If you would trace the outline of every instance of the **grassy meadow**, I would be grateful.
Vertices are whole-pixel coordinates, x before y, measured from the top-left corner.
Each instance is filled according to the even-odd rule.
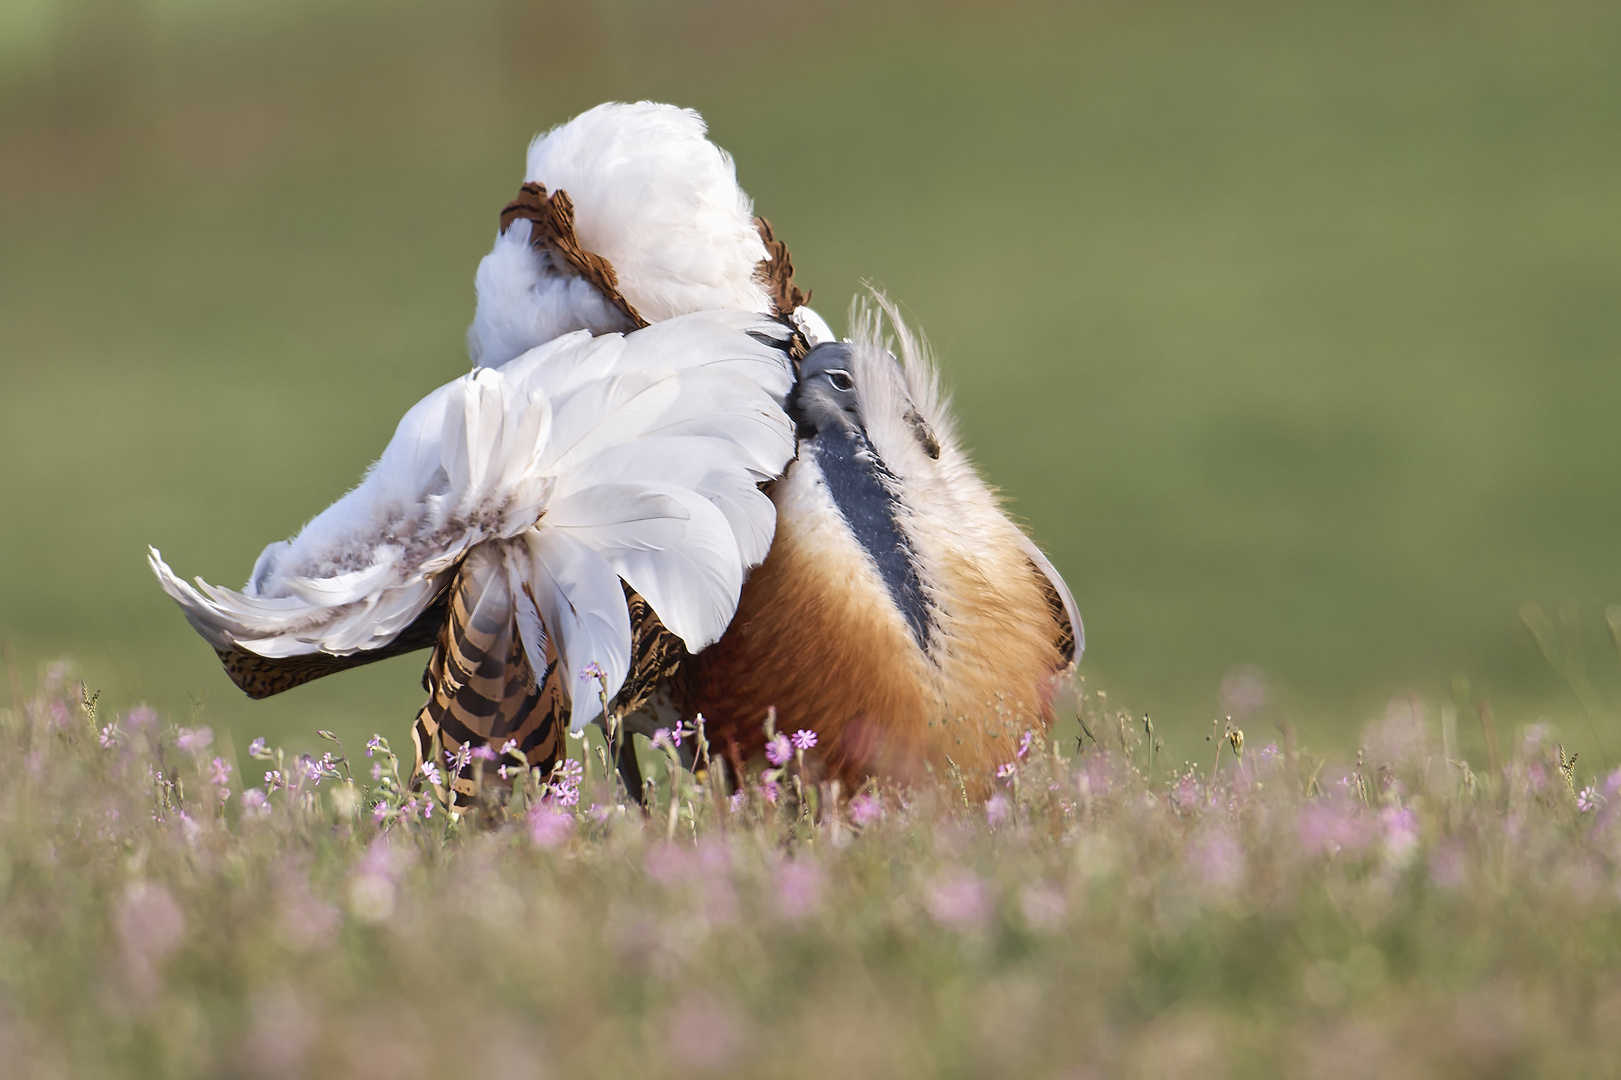
[[[1222,730],[1199,765],[1170,766],[1130,718],[1084,693],[1078,709],[1095,739],[1023,742],[986,802],[971,801],[948,777],[912,791],[878,786],[851,793],[817,782],[814,753],[788,755],[729,796],[699,745],[697,776],[658,769],[647,816],[606,780],[596,741],[570,769],[491,794],[477,825],[401,788],[399,765],[382,739],[301,759],[264,743],[235,754],[207,733],[142,709],[114,715],[55,671],[31,698],[0,707],[0,1047],[8,1076],[53,1077],[541,1078],[578,1076],[1208,1078],[1606,1077],[1619,1074],[1621,987],[1612,959],[1621,940],[1621,770],[1584,784],[1546,727],[1503,738],[1492,768],[1458,763],[1453,724],[1406,713],[1369,727],[1354,765]]]

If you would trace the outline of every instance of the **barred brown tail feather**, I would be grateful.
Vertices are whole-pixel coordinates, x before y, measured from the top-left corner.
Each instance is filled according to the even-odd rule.
[[[459,811],[476,804],[481,763],[471,760],[453,774],[451,760],[463,746],[499,748],[514,739],[528,766],[548,774],[562,756],[562,739],[569,713],[554,645],[546,642],[546,670],[537,681],[519,636],[510,588],[500,559],[472,557],[464,562],[451,589],[447,616],[424,676],[429,695],[414,724],[419,783],[426,763],[432,760],[450,786],[436,785],[437,793]]]
[[[422,784],[424,764],[432,760],[450,786],[436,785],[437,794],[459,812],[476,806],[481,786],[499,790],[509,786],[493,775],[498,764],[471,760],[452,776],[451,762],[462,746],[499,748],[514,739],[528,767],[548,776],[564,756],[563,735],[570,723],[570,709],[562,680],[566,677],[551,639],[545,643],[546,670],[537,681],[522,644],[504,570],[498,559],[474,557],[463,563],[448,594],[447,615],[423,678],[429,697],[418,714],[413,731],[416,750],[416,783]],[[608,709],[621,717],[638,710],[659,688],[679,683],[688,655],[680,639],[666,629],[643,597],[624,586],[633,633],[631,670]],[[641,798],[640,777],[627,733],[616,762],[629,791]]]

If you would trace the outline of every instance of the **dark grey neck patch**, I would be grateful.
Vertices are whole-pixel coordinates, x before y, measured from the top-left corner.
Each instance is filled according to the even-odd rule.
[[[895,480],[859,429],[830,425],[803,443],[811,449],[835,504],[851,531],[875,562],[891,598],[904,615],[919,648],[926,652],[932,620],[909,540],[898,521],[896,500],[885,480],[893,484]]]

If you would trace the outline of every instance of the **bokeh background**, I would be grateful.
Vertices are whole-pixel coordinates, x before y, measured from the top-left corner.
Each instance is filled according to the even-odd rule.
[[[1342,750],[1392,700],[1459,709],[1464,745],[1479,737],[1474,703],[1489,699],[1501,728],[1548,715],[1590,761],[1621,754],[1621,676],[1604,611],[1621,597],[1621,438],[1621,7],[1595,0],[1280,3],[1195,0],[930,4],[815,0],[456,0],[2,0],[0,19],[0,629],[19,680],[66,654],[114,706],[144,701],[235,734],[306,743],[314,728],[402,734],[419,701],[419,655],[252,704],[237,694],[144,567],[150,541],[181,571],[239,585],[263,543],[290,533],[357,479],[412,401],[463,370],[474,273],[535,133],[605,99],[661,98],[700,109],[836,327],[864,279],[886,287],[936,343],[977,458],[1069,579],[1088,620],[1087,684],[1154,721],[1175,755],[1199,753],[1211,717],[1236,711],[1256,739],[1287,719],[1309,745]]]

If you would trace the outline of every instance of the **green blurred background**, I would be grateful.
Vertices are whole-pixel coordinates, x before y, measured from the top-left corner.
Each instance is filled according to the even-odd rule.
[[[886,287],[937,345],[976,456],[1071,582],[1088,624],[1088,684],[1155,718],[1175,754],[1198,752],[1210,717],[1236,709],[1256,738],[1286,717],[1312,746],[1341,749],[1393,698],[1459,703],[1465,744],[1477,737],[1470,701],[1489,697],[1503,727],[1550,715],[1591,762],[1621,753],[1621,677],[1603,615],[1621,596],[1616,422],[1621,384],[1621,6],[1597,2],[1136,2],[968,4],[628,0],[533,4],[507,0],[0,0],[0,629],[25,684],[45,659],[67,654],[115,706],[147,700],[183,720],[195,699],[215,727],[303,743],[314,728],[402,734],[419,701],[420,656],[386,663],[257,704],[240,697],[145,569],[144,544],[156,543],[179,571],[239,585],[263,544],[288,534],[357,479],[412,401],[463,370],[473,271],[519,181],[528,137],[602,100],[649,97],[699,108],[835,326],[864,278]],[[1547,612],[1549,645],[1581,693],[1556,674],[1521,618],[1527,601]]]

